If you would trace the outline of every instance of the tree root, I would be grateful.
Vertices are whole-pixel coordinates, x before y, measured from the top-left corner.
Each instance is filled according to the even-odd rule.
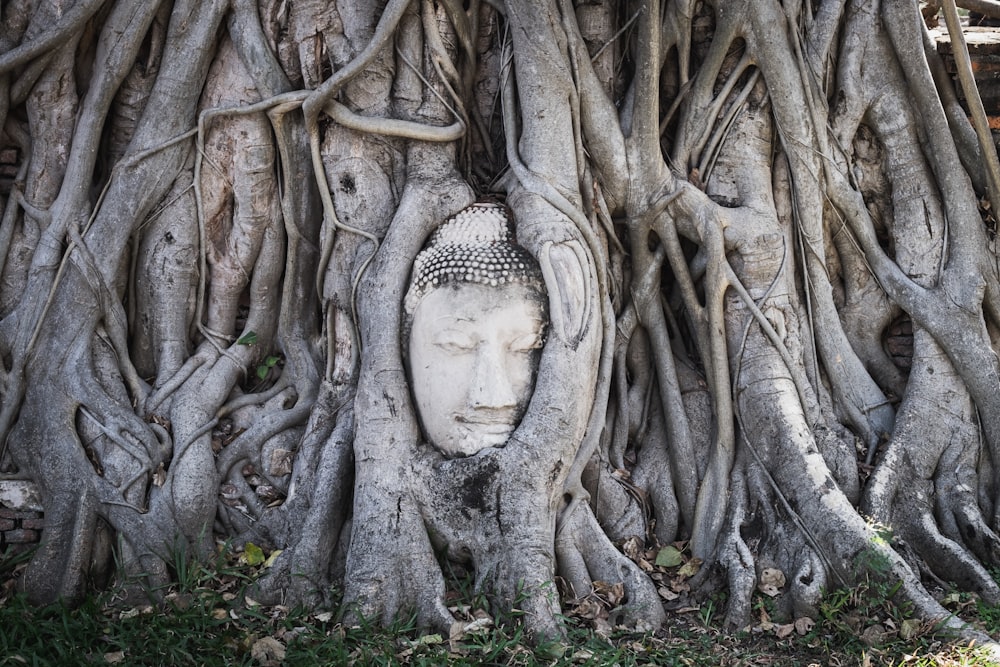
[[[612,545],[588,507],[582,506],[570,517],[563,520],[567,523],[556,539],[556,554],[560,564],[559,573],[576,597],[590,593],[594,582],[624,583],[627,598],[621,608],[612,612],[620,617],[622,623],[641,631],[658,628],[666,619],[661,601],[652,582],[638,566]]]

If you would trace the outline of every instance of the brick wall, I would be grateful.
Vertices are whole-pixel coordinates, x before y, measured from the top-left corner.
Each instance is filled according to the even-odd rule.
[[[29,480],[9,479],[0,479],[0,553],[16,553],[28,549],[39,541],[44,524],[41,500],[37,486]]]
[[[1000,29],[993,27],[969,26],[962,29],[972,65],[973,73],[991,128],[995,131],[1000,130]],[[957,77],[950,37],[942,25],[930,33],[935,40],[938,52],[942,57],[947,71],[953,78]],[[965,97],[956,81],[960,102],[965,106]]]
[[[43,514],[41,512],[13,509],[0,505],[0,554],[9,550],[16,552],[24,550],[31,547],[39,541],[44,524]]]
[[[10,192],[11,186],[16,176],[19,162],[19,155],[17,149],[9,147],[0,149],[0,195],[7,196]],[[8,143],[0,138],[0,145]]]

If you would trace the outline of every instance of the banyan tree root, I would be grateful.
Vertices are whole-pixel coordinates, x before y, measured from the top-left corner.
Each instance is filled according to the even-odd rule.
[[[989,177],[993,147],[968,120],[911,2],[643,2],[624,10],[614,3],[393,0],[387,3],[251,2],[78,3],[63,12],[55,3],[19,0],[0,19],[0,147],[17,169],[2,181],[0,319],[2,465],[38,482],[46,511],[45,536],[22,581],[35,600],[79,597],[89,577],[106,580],[115,559],[147,589],[168,581],[176,552],[206,556],[219,538],[283,550],[255,593],[262,601],[328,604],[337,585],[351,614],[383,621],[412,610],[421,624],[450,632],[458,626],[445,604],[447,558],[469,567],[498,614],[517,607],[535,638],[561,635],[563,603],[610,585],[622,591],[616,620],[640,629],[665,621],[655,587],[618,545],[681,546],[702,562],[694,596],[729,587],[728,625],[745,627],[759,585],[775,587],[777,608],[789,617],[813,616],[824,592],[883,576],[917,615],[968,633],[930,594],[918,575],[1000,601],[990,570],[998,564],[999,363],[995,355],[1000,299]],[[511,213],[518,242],[541,266],[551,319],[531,402],[508,443],[465,457],[446,457],[429,442],[415,412],[402,350],[402,303],[414,258],[435,226],[476,200],[501,201]],[[988,15],[995,3],[964,3]]]

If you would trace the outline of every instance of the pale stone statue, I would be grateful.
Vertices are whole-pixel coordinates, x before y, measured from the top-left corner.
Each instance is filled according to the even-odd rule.
[[[427,440],[446,456],[470,456],[485,448],[503,446],[521,420],[531,397],[547,324],[547,303],[541,271],[533,258],[514,242],[504,206],[479,203],[468,207],[440,225],[416,259],[404,307],[408,329],[407,365],[418,416]]]

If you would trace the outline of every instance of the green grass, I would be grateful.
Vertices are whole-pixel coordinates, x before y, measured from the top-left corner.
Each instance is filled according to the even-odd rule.
[[[210,567],[178,565],[179,583],[162,592],[160,604],[123,605],[116,590],[92,595],[75,609],[59,604],[37,609],[12,590],[18,564],[0,562],[0,665],[70,667],[78,665],[173,666],[384,665],[620,666],[645,665],[716,667],[723,665],[778,665],[790,667],[817,665],[883,665],[916,667],[996,664],[986,660],[979,647],[949,645],[925,624],[909,623],[903,610],[891,606],[891,589],[882,584],[830,593],[811,629],[761,623],[742,633],[726,634],[714,625],[724,617],[724,600],[715,600],[671,614],[666,626],[654,633],[631,633],[619,628],[599,635],[581,618],[567,618],[567,641],[532,647],[516,620],[496,624],[474,606],[482,601],[458,584],[450,601],[467,619],[482,618],[481,627],[455,639],[418,633],[412,619],[399,621],[391,628],[346,627],[331,613],[261,606],[247,601],[243,590],[264,565],[251,565],[228,553]],[[948,606],[996,637],[1000,628],[1000,610],[962,592],[943,596]],[[770,600],[761,595],[757,612],[768,612]]]

